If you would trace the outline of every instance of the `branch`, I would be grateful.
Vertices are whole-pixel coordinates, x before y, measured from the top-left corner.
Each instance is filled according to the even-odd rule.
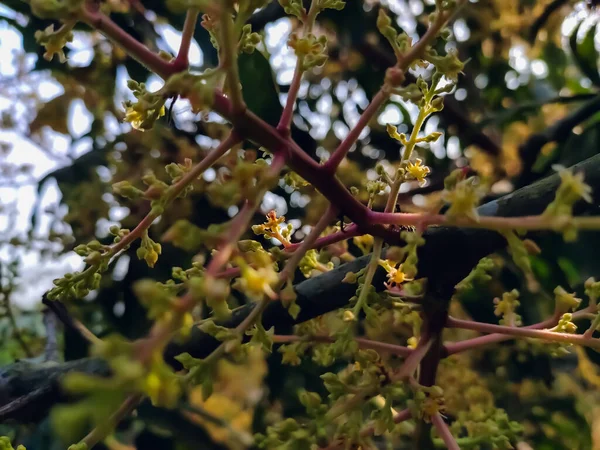
[[[220,50],[219,55],[221,59],[218,64],[227,71],[227,90],[231,100],[232,112],[236,114],[246,109],[242,94],[237,55],[238,50],[237,45],[237,36],[234,27],[234,23],[231,12],[232,2],[225,2],[226,4],[222,9],[219,22],[221,34]]]
[[[373,349],[383,353],[387,353],[403,357],[409,357],[415,350],[407,347],[394,344],[358,337],[354,339],[360,348]],[[334,337],[326,336],[321,336],[317,335],[308,337],[293,335],[273,335],[273,343],[286,344],[286,343],[301,342],[330,343],[335,342]]]
[[[578,109],[575,110],[543,131],[532,135],[519,147],[519,151],[524,169],[519,178],[520,185],[525,185],[534,181],[536,177],[533,171],[533,167],[543,146],[551,142],[563,142],[571,136],[573,128],[588,119],[600,110],[600,96],[597,97],[587,102]]]
[[[444,443],[449,450],[460,450],[460,447],[458,445],[449,428],[441,416],[440,413],[436,413],[431,419],[434,426],[440,435]]]
[[[191,9],[187,11],[182,34],[182,39],[178,53],[172,65],[173,69],[178,71],[182,71],[187,69],[189,65],[189,52],[191,43],[196,26],[197,20],[199,13],[198,9]]]
[[[424,234],[427,243],[419,249],[419,275],[429,279],[429,289],[440,298],[450,298],[457,283],[469,274],[474,265],[483,257],[505,247],[505,240],[495,232],[484,230],[437,227],[427,230]],[[0,374],[0,413],[0,423],[10,417],[22,421],[30,421],[44,416],[51,405],[64,398],[59,388],[58,379],[69,370],[108,374],[107,364],[97,359],[86,359],[48,367],[22,363],[18,363],[5,367]],[[297,318],[292,318],[285,307],[278,302],[272,302],[265,308],[262,318],[263,326],[267,329],[275,327],[275,334],[289,334],[292,326],[345,306],[356,291],[356,285],[342,282],[348,272],[356,272],[365,267],[371,257],[367,255],[356,259],[319,276],[299,283],[294,287],[301,310]],[[525,211],[530,212],[542,211],[551,200],[560,181],[558,175],[554,175],[499,199],[481,206],[477,211],[483,216],[517,216]],[[165,359],[176,368],[181,367],[173,357],[183,352],[189,352],[193,357],[204,358],[221,343],[194,327],[189,340],[181,344],[171,343],[166,347]],[[587,180],[595,190],[600,189],[600,154],[574,166],[574,170],[584,170]],[[236,309],[228,320],[219,324],[234,329],[252,312],[257,304],[251,303]],[[382,269],[375,273],[373,285],[381,290],[387,274]],[[589,209],[595,206],[582,205]]]
[[[514,327],[477,322],[452,318],[449,318],[446,325],[451,328],[458,328],[478,331],[484,333],[497,333],[517,337],[533,338],[544,340],[550,342],[556,342],[570,344],[575,344],[600,350],[600,339],[574,334],[562,333],[544,329],[536,329],[520,327]]]
[[[553,13],[558,10],[563,6],[568,3],[568,0],[554,0],[546,6],[543,12],[534,22],[531,26],[529,36],[529,40],[530,44],[534,44],[538,34],[540,30],[545,24]]]

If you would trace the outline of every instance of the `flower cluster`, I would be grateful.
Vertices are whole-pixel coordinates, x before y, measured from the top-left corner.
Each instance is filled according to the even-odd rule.
[[[160,92],[156,93],[148,92],[144,83],[139,83],[133,80],[128,80],[128,87],[132,90],[133,94],[136,99],[135,103],[129,100],[125,101],[123,105],[125,108],[125,120],[131,124],[136,130],[145,131],[151,129],[156,121],[156,120],[165,115],[165,97]]]

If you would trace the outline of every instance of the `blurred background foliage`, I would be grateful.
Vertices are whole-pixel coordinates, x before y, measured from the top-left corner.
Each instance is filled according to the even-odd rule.
[[[170,112],[149,132],[132,131],[124,121],[121,103],[129,94],[124,81],[130,78],[159,88],[161,81],[98,34],[80,26],[66,52],[67,62],[47,61],[33,34],[50,24],[31,15],[27,5],[19,0],[3,0],[0,11],[3,45],[10,36],[23,40],[0,78],[0,365],[49,351],[42,307],[26,284],[34,284],[41,293],[50,286],[53,264],[77,244],[95,239],[109,242],[108,226],[117,223],[132,229],[147,212],[147,205],[113,197],[110,184],[126,179],[135,184],[148,169],[167,180],[164,165],[201,155],[224,135],[226,125],[216,114],[194,115],[186,101],[173,98]],[[444,177],[454,168],[469,166],[491,185],[489,200],[551,173],[553,164],[571,165],[597,153],[600,134],[599,14],[592,3],[563,0],[474,0],[461,10],[449,43],[468,62],[455,90],[446,97],[444,110],[427,120],[425,132],[442,131],[443,135],[424,156],[433,173],[425,186],[414,185],[400,196],[403,211],[423,211],[437,206]],[[526,341],[479,351],[443,363],[441,376],[461,387],[475,378],[494,394],[498,405],[526,427],[524,449],[600,449],[600,357],[583,350],[555,359]],[[279,415],[293,415],[302,409],[296,394],[301,388],[324,393],[319,376],[326,370],[307,359],[300,366],[284,366],[276,351],[266,359],[258,353],[243,368],[222,360],[215,395],[205,402],[193,391],[186,410],[167,411],[144,404],[135,420],[120,425],[121,440],[139,449],[247,449],[251,432],[261,431]],[[393,63],[393,54],[375,28],[378,8],[384,7],[396,18],[395,25],[416,39],[424,32],[423,17],[434,8],[429,0],[348,1],[345,10],[320,14],[315,32],[329,36],[329,59],[325,66],[310,72],[301,87],[292,135],[315,160],[326,158],[354,124],[382,82],[384,70]],[[453,304],[453,313],[495,323],[493,298],[518,287],[525,324],[541,320],[552,311],[551,292],[557,284],[581,293],[584,280],[600,273],[598,233],[582,233],[577,243],[565,245],[560,237],[542,233],[535,239],[543,252],[533,258],[533,269],[541,288],[531,293],[527,281],[503,254],[496,255],[495,279]],[[100,337],[116,331],[132,339],[145,335],[151,323],[132,293],[132,283],[141,278],[169,279],[172,266],[190,267],[196,248],[178,248],[163,238],[163,254],[153,270],[134,256],[135,246],[119,258],[99,290],[73,308],[74,314]],[[250,108],[273,125],[278,120],[296,59],[285,43],[297,24],[274,2],[250,18],[254,29],[265,37],[259,51],[239,58],[244,97]],[[399,147],[385,132],[385,123],[397,125],[400,132],[409,130],[417,108],[394,95],[363,135],[338,173],[347,186],[357,186],[366,200],[365,181],[374,178],[375,161],[396,161]],[[181,218],[203,228],[229,219],[238,208],[223,192],[236,191],[226,177],[236,162],[231,157],[196,183],[193,195],[178,200],[151,230],[157,241]],[[173,50],[184,16],[171,14],[163,1],[110,0],[113,20],[152,49]],[[323,201],[313,189],[282,184],[262,201],[261,215],[274,208],[295,226],[294,240],[302,239],[304,225],[313,224],[323,211]],[[31,450],[62,449],[46,421],[20,427],[0,425],[0,432],[14,435]],[[216,54],[204,27],[196,28],[197,70],[216,65]],[[59,342],[66,361],[87,357],[87,344],[67,329]],[[26,154],[32,146],[53,162],[50,170],[37,170],[40,163]],[[116,441],[105,444],[113,450],[132,448]],[[25,185],[33,188],[29,197],[17,194]],[[458,398],[449,408],[468,408]],[[17,226],[25,214],[25,226]]]

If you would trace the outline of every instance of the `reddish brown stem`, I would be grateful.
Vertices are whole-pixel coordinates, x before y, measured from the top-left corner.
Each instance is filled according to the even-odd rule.
[[[433,341],[428,334],[424,334],[419,341],[415,350],[411,353],[398,370],[392,377],[393,381],[398,381],[406,378],[412,376],[415,371],[431,347]]]
[[[277,129],[284,137],[288,137],[290,132],[290,128],[293,116],[293,112],[296,101],[301,83],[303,73],[300,62],[299,60],[296,67],[287,97],[285,106],[278,124]]]
[[[329,174],[334,174],[337,168],[346,156],[352,147],[357,141],[360,135],[365,128],[378,111],[383,104],[387,99],[389,94],[382,89],[373,97],[371,102],[364,111],[356,124],[337,148],[323,167],[325,172]]]
[[[167,78],[169,75],[177,72],[176,67],[153,52],[126,32],[103,13],[97,10],[93,10],[88,7],[83,7],[79,18],[90,26],[100,31],[122,47],[130,55],[139,62],[163,78]]]
[[[479,336],[475,338],[469,339],[459,342],[449,343],[444,345],[444,352],[445,356],[449,356],[458,353],[480,347],[513,339],[515,338],[514,336],[505,334],[494,333],[483,336]],[[556,316],[538,323],[524,327],[526,329],[542,329],[551,327],[557,324],[559,316]]]
[[[189,66],[189,52],[199,13],[199,11],[195,9],[191,9],[187,11],[182,33],[182,39],[178,53],[172,64],[171,70],[180,71],[186,70]]]
[[[447,326],[453,328],[460,328],[483,332],[484,333],[498,333],[516,337],[520,337],[540,339],[552,342],[557,342],[571,344],[576,344],[593,348],[600,349],[600,339],[592,338],[587,338],[582,335],[578,335],[556,332],[545,329],[538,329],[514,327],[490,324],[465,320],[456,319],[449,317],[447,322]]]
[[[448,450],[460,450],[460,449],[448,426],[443,419],[439,413],[435,413],[431,419],[433,424],[446,446]]]
[[[403,346],[358,337],[354,339],[358,344],[360,348],[366,348],[371,349],[385,353],[392,354],[399,356],[406,357],[410,356],[414,351],[413,349]],[[288,343],[304,341],[311,342],[319,342],[328,343],[335,342],[335,338],[327,336],[307,336],[285,335],[275,335],[273,338],[273,342],[278,343]]]

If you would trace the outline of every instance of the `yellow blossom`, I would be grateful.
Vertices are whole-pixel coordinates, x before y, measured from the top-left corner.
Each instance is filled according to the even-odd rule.
[[[263,224],[251,226],[253,231],[256,235],[263,235],[270,238],[274,238],[278,240],[286,247],[290,245],[289,236],[292,230],[291,226],[285,227],[283,231],[280,231],[280,225],[285,222],[285,216],[277,217],[276,211],[272,210],[266,215],[266,220]]]
[[[251,297],[260,299],[265,294],[272,299],[276,299],[277,295],[271,287],[278,282],[279,278],[277,272],[271,267],[263,267],[256,269],[249,266],[242,267],[242,275],[239,281],[239,286],[242,291]]]
[[[420,159],[416,159],[415,163],[409,162],[407,167],[407,171],[415,180],[419,182],[420,185],[423,185],[427,176],[430,172],[430,168],[422,164],[424,162]]]
[[[389,287],[393,286],[397,286],[407,281],[412,281],[413,278],[410,277],[404,272],[402,264],[399,264],[396,268],[394,262],[387,260],[380,263],[380,264],[387,272],[388,282],[386,285]]]

